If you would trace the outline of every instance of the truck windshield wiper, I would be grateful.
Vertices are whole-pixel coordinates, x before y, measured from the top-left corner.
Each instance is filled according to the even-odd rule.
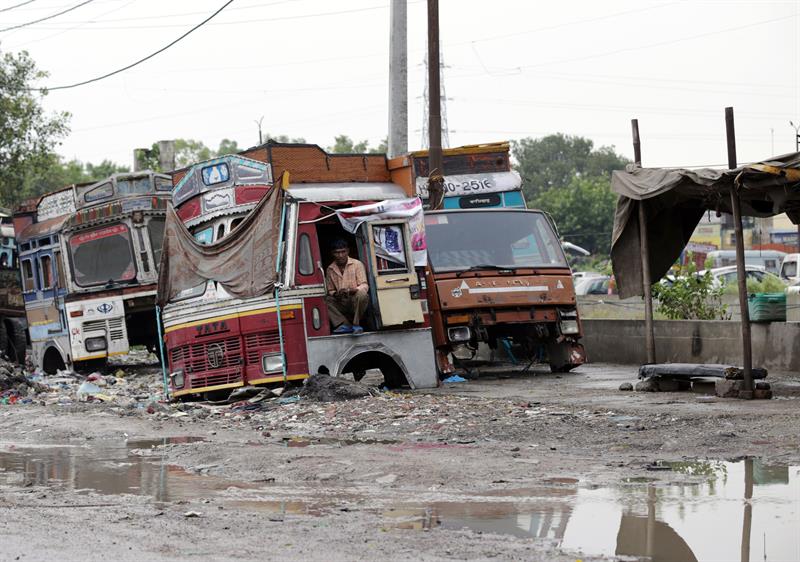
[[[478,264],[472,266],[465,270],[461,271],[457,273],[456,277],[461,277],[461,275],[468,272],[481,270],[485,269],[489,269],[501,271],[506,271],[504,270],[515,272],[517,268],[505,266],[501,266],[490,264]]]

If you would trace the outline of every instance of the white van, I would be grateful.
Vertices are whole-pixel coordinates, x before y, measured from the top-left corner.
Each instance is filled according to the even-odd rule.
[[[787,254],[783,259],[780,271],[780,277],[791,284],[793,284],[800,281],[800,253],[793,253],[791,254]]]
[[[745,265],[759,266],[763,267],[766,271],[777,275],[781,269],[782,261],[787,254],[776,250],[745,250]],[[707,253],[707,258],[712,264],[710,268],[716,268],[736,265],[736,254],[734,250],[718,250]]]

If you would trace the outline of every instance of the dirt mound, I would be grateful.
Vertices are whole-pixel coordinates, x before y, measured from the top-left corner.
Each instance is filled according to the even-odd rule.
[[[344,379],[324,374],[315,374],[308,378],[305,383],[304,387],[299,394],[302,398],[322,402],[328,402],[349,400],[363,398],[373,395],[374,390],[362,384]]]

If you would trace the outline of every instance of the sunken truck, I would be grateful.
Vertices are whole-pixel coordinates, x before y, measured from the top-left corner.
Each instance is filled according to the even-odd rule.
[[[436,387],[433,346],[424,289],[424,272],[427,261],[421,200],[404,187],[392,182],[385,155],[330,155],[316,145],[270,143],[244,152],[203,162],[173,173],[173,203],[167,214],[159,286],[170,395],[178,399],[192,396],[223,397],[239,386],[297,383],[313,373],[350,374],[358,381],[369,369],[380,369],[387,386]],[[328,300],[338,291],[330,285],[333,254],[343,250],[363,267],[364,277],[359,284],[366,293],[366,306],[357,331],[337,323]]]
[[[585,362],[585,352],[580,340],[582,333],[571,272],[552,219],[543,211],[525,209],[520,175],[511,168],[508,143],[492,143],[443,150],[444,197],[439,210],[425,210],[425,227],[429,261],[427,289],[438,369],[442,375],[454,372],[454,361],[467,368],[478,355],[481,343],[489,346],[494,363],[547,363],[554,372],[569,371]],[[391,159],[389,165],[394,181],[407,186],[424,199],[428,199],[428,179],[430,172],[426,150]]]

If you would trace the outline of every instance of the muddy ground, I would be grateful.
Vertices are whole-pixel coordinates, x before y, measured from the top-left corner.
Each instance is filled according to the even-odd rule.
[[[620,392],[620,382],[636,382],[635,366],[587,365],[569,374],[534,373],[486,377],[429,391],[379,393],[372,397],[338,403],[274,400],[253,409],[191,405],[155,411],[106,403],[0,405],[0,560],[225,560],[252,559],[329,560],[374,559],[407,560],[473,559],[564,560],[615,559],[615,552],[580,552],[563,540],[576,491],[619,487],[635,481],[669,485],[692,477],[660,469],[660,462],[702,459],[725,460],[755,455],[770,464],[800,465],[800,377],[794,374],[769,373],[776,399],[765,401],[722,399],[686,392],[664,393]]]

